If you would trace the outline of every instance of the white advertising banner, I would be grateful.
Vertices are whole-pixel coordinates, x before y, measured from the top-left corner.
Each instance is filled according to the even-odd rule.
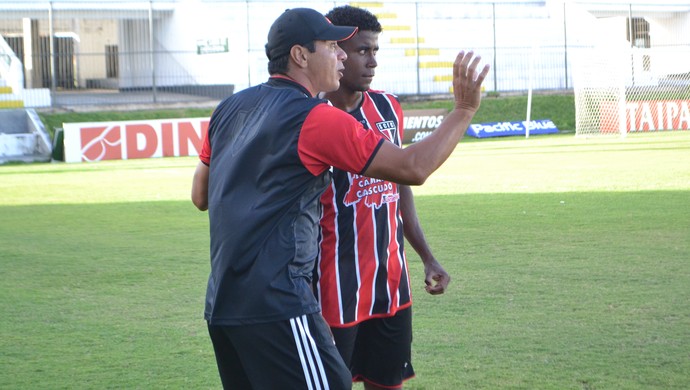
[[[148,158],[180,156],[197,156],[201,149],[203,139],[208,130],[209,118],[186,118],[181,119],[147,120],[110,122],[67,123],[63,124],[65,162],[92,162],[104,160]]]

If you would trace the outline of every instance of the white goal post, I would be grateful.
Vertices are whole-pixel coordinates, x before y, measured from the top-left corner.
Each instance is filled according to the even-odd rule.
[[[624,137],[629,133],[650,131],[690,129],[690,69],[684,73],[672,73],[664,71],[664,63],[668,61],[682,61],[685,57],[686,64],[690,64],[690,51],[684,54],[677,51],[670,53],[662,49],[644,49],[636,48],[614,49],[610,47],[605,49],[595,49],[581,50],[575,63],[573,75],[576,111],[576,132],[577,136],[618,135]]]

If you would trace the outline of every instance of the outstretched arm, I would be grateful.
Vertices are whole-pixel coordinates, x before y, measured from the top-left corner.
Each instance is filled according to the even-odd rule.
[[[443,294],[445,291],[450,281],[450,277],[434,256],[429,247],[418,219],[411,188],[406,185],[400,185],[400,202],[403,221],[404,236],[411,245],[415,251],[420,257],[424,265],[426,291],[432,295]]]
[[[200,210],[205,212],[208,208],[208,191],[209,169],[207,165],[200,161],[199,160],[193,178],[191,197],[193,204]]]
[[[402,149],[391,143],[386,142],[381,147],[364,173],[365,176],[387,180],[401,184],[420,185],[448,158],[464,135],[480,105],[481,99],[481,85],[489,70],[489,65],[485,65],[481,71],[476,70],[481,58],[471,51],[467,53],[461,51],[456,58],[453,68],[453,83],[455,102],[455,106],[437,129],[421,141]]]

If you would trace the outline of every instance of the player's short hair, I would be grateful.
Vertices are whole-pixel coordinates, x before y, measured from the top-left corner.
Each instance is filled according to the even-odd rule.
[[[378,33],[382,32],[382,28],[376,16],[367,10],[362,8],[345,5],[344,6],[336,7],[329,11],[325,16],[335,25],[354,26],[358,27],[359,31],[369,31]]]
[[[287,55],[283,55],[268,61],[268,71],[269,75],[280,74],[287,74],[288,70],[289,58],[289,52]],[[312,41],[302,45],[306,48],[312,53],[316,51],[315,42]]]

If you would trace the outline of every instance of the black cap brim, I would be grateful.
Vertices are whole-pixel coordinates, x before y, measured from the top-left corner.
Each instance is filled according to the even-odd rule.
[[[343,41],[348,39],[355,35],[358,29],[357,27],[347,26],[341,26],[329,25],[328,28],[323,31],[316,34],[315,38],[316,40],[333,41]]]

